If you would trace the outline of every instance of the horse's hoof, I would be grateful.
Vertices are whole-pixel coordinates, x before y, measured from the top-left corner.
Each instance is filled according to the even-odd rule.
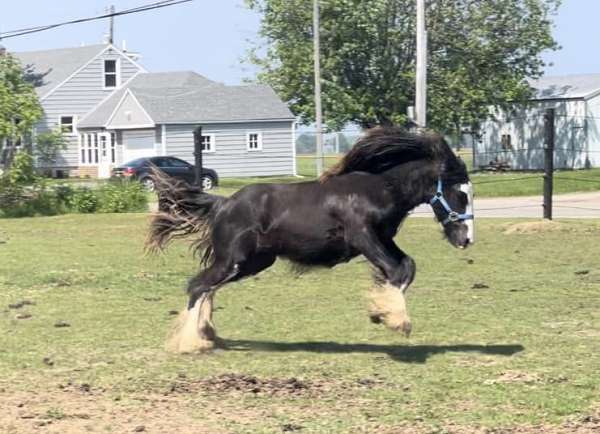
[[[189,345],[180,345],[178,349],[180,354],[204,353],[213,352],[211,351],[215,349],[216,345],[214,340],[202,340],[200,339]]]
[[[409,338],[412,330],[412,326],[411,322],[407,320],[401,325],[401,329],[404,334],[406,338]]]

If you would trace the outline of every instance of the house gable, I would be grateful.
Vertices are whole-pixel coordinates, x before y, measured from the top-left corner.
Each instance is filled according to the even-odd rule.
[[[119,83],[123,86],[143,70],[141,66],[110,44],[100,52],[59,85],[40,100],[45,114],[36,127],[38,132],[56,129],[61,116],[73,116],[75,120],[75,128],[77,128],[77,122],[117,90],[113,88],[104,88],[104,60],[116,60],[118,65]],[[68,138],[68,148],[61,155],[59,161],[60,165],[69,166],[77,166],[79,162],[78,147],[78,137],[74,135]]]
[[[105,126],[106,129],[120,129],[143,128],[155,127],[155,123],[153,120],[139,102],[131,90],[127,89],[124,94],[119,103],[110,117]]]

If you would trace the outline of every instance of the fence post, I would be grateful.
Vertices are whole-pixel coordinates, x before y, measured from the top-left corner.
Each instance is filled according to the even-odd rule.
[[[202,167],[203,163],[202,158],[202,127],[199,127],[194,130],[194,145],[195,167],[195,185],[199,187],[202,192]]]
[[[543,205],[544,211],[543,215],[544,219],[552,220],[553,171],[554,148],[555,142],[555,129],[554,125],[555,117],[555,108],[550,108],[546,110],[544,117],[545,134],[544,153],[544,201]]]

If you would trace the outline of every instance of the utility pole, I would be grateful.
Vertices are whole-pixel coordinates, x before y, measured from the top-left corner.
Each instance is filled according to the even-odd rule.
[[[426,117],[427,67],[427,34],[425,26],[425,0],[417,0],[417,18],[416,55],[416,98],[415,102],[416,122],[419,128],[425,128],[427,120]]]
[[[112,45],[114,42],[114,20],[115,6],[111,5],[109,9],[109,13],[112,15],[109,18],[109,43]]]
[[[554,161],[555,129],[555,108],[547,108],[544,117],[545,134],[544,153],[544,190],[543,215],[544,219],[552,220],[553,194],[553,173],[554,169],[553,165]]]
[[[316,164],[317,176],[321,176],[323,172],[323,142],[322,119],[321,88],[320,61],[320,45],[319,0],[313,0],[313,21],[314,65],[315,99],[315,110],[316,114],[315,118],[316,124]]]

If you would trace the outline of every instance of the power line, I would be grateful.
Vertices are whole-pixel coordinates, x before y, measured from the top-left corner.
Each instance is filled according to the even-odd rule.
[[[36,33],[64,26],[109,18],[148,11],[177,5],[190,2],[195,0],[165,0],[117,12],[100,15],[96,16],[77,19],[53,24],[14,30],[2,33],[0,33],[0,40]]]

